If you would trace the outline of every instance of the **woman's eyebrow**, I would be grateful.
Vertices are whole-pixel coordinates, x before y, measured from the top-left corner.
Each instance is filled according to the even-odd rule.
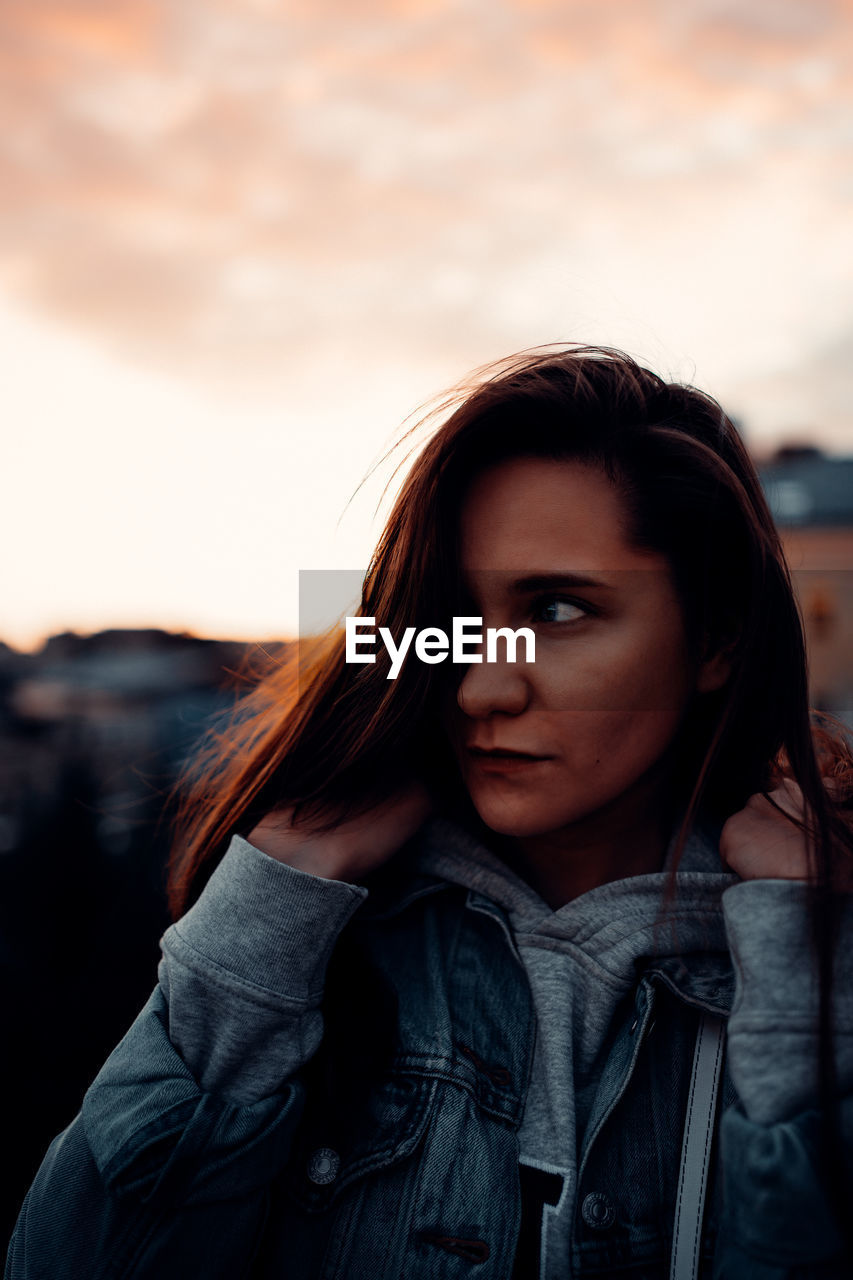
[[[612,585],[589,575],[576,572],[559,571],[554,572],[531,574],[515,580],[511,585],[511,590],[518,594],[524,594],[547,589],[551,589],[560,587],[601,589],[607,591],[611,591],[615,589]]]

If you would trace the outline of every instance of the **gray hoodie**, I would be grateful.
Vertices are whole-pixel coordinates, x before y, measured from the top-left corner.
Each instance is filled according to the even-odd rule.
[[[244,1104],[270,1095],[315,1052],[323,1032],[320,1010],[326,965],[339,933],[367,895],[366,888],[311,876],[272,859],[237,834],[195,906],[163,935],[159,978],[169,1006],[169,1036],[203,1088]],[[554,911],[489,849],[446,819],[433,819],[422,828],[413,847],[417,868],[485,894],[506,910],[530,983],[538,1022],[533,1072],[520,1134],[521,1161],[562,1175],[564,1192],[545,1226],[542,1275],[549,1280],[569,1276],[568,1249],[576,1179],[577,1142],[588,1084],[597,1075],[606,1034],[617,1004],[634,983],[636,958],[674,952],[671,928],[655,928],[672,852],[670,843],[663,871],[599,885]],[[731,1076],[749,1119],[767,1125],[793,1116],[815,1102],[816,979],[802,959],[809,954],[804,885],[776,879],[742,881],[723,869],[714,837],[698,831],[688,841],[678,870],[676,908],[670,917],[682,952],[732,949],[737,984],[727,1039]],[[845,1091],[853,1091],[853,895],[846,895],[835,999],[839,1080]]]

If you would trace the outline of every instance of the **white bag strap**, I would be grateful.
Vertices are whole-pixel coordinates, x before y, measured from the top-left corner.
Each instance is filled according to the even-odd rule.
[[[670,1280],[697,1280],[701,1235],[717,1100],[724,1056],[726,1021],[723,1017],[704,1012],[697,1033],[683,1138],[681,1164],[676,1203],[670,1273]]]

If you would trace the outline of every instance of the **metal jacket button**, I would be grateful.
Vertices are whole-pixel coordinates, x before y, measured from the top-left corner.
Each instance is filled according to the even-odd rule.
[[[307,1171],[309,1179],[317,1185],[327,1185],[334,1181],[340,1168],[340,1157],[333,1149],[322,1147],[313,1152],[308,1162]]]
[[[616,1217],[615,1209],[609,1198],[601,1192],[590,1192],[583,1200],[581,1208],[581,1215],[585,1224],[589,1227],[598,1230],[607,1230],[614,1224]]]

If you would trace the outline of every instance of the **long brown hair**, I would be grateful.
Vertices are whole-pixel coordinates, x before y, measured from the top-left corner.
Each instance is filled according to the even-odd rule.
[[[733,423],[714,399],[693,387],[667,382],[611,348],[572,346],[525,352],[482,370],[440,406],[442,416],[405,478],[363,582],[360,615],[375,617],[397,637],[406,626],[444,626],[464,607],[457,552],[458,514],[473,476],[500,459],[522,456],[580,460],[601,467],[622,494],[632,545],[661,553],[669,560],[692,642],[710,652],[725,645],[733,655],[733,673],[723,690],[699,698],[681,733],[678,783],[685,805],[669,891],[687,834],[700,809],[724,821],[754,794],[771,790],[784,775],[797,781],[806,801],[812,881],[808,897],[819,976],[820,1102],[828,1118],[836,1097],[830,1018],[833,958],[841,890],[853,860],[849,796],[853,786],[853,758],[841,727],[810,712],[802,622],[779,536],[750,457]],[[450,677],[446,669],[409,661],[392,681],[379,654],[375,665],[346,665],[343,634],[337,628],[272,657],[226,727],[219,727],[177,783],[180,800],[170,866],[169,901],[176,919],[196,899],[235,832],[245,834],[270,810],[292,805],[321,829],[369,808],[413,774],[423,776],[447,807],[464,812],[465,798],[440,725],[437,694]],[[842,1162],[833,1124],[824,1124],[828,1196],[840,1196]],[[840,790],[829,797],[821,778],[834,774]]]

